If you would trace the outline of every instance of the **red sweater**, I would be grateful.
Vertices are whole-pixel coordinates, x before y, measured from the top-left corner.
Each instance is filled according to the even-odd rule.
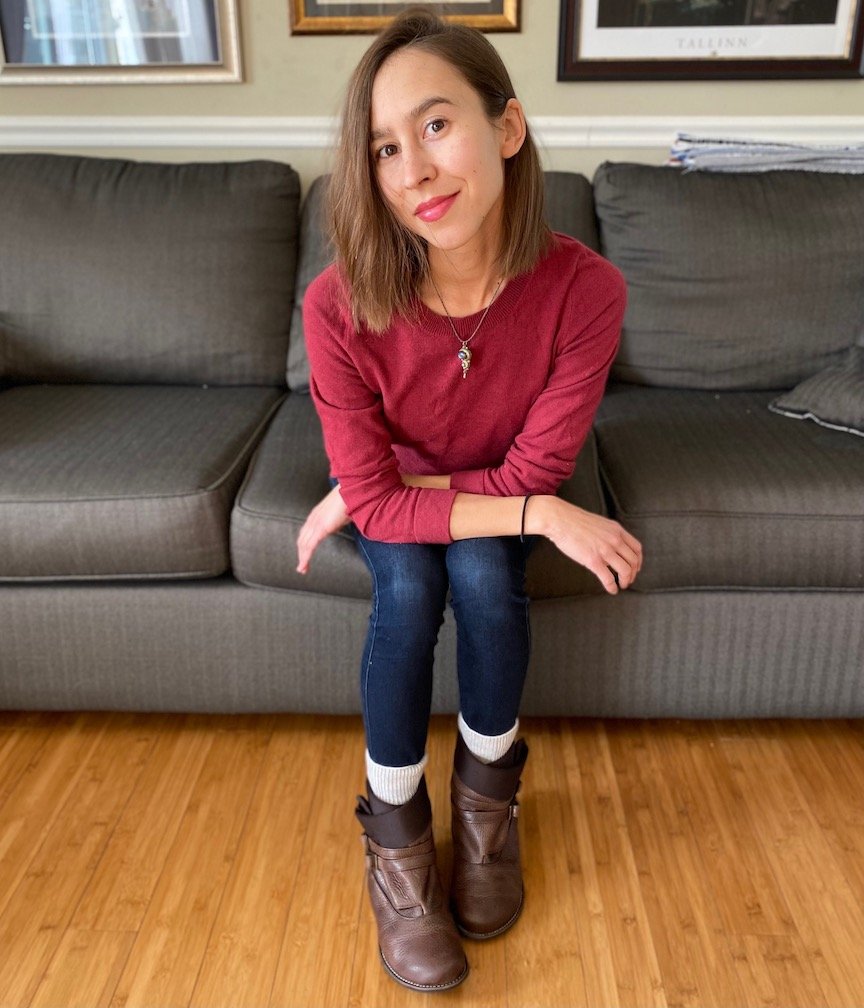
[[[573,472],[575,460],[589,432],[618,344],[626,297],[624,278],[615,266],[576,240],[556,233],[553,248],[533,270],[510,280],[503,288],[470,346],[474,358],[465,379],[457,356],[460,346],[446,318],[421,304],[417,323],[397,317],[386,332],[378,335],[353,327],[344,280],[332,265],[309,285],[303,304],[305,338],[311,367],[310,390],[321,421],[332,474],[338,480],[348,513],[365,537],[388,542],[450,543],[449,519],[454,497],[458,491],[503,496],[554,492]],[[451,475],[451,490],[404,487],[399,474]],[[483,313],[453,319],[460,336],[470,336]]]

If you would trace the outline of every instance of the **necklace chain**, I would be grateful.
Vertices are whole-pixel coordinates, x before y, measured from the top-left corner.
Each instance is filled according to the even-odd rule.
[[[477,334],[493,304],[503,281],[503,276],[499,279],[491,298],[479,321],[470,336],[464,339],[459,335],[452,318],[440,292],[430,273],[429,279],[438,298],[441,303],[453,333],[461,345],[457,355],[462,367],[462,378],[465,378],[470,367],[473,355],[468,345]]]

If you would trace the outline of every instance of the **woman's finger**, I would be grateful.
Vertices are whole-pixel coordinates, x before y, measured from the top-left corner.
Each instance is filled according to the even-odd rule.
[[[610,594],[617,594],[619,590],[617,581],[617,577],[615,573],[602,557],[599,556],[584,564],[598,579],[605,590]]]

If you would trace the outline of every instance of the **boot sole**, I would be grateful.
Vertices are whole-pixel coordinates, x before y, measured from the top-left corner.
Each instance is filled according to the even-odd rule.
[[[524,890],[522,898],[514,915],[503,925],[494,931],[482,933],[478,933],[470,931],[461,924],[460,920],[456,917],[455,910],[451,909],[457,929],[463,937],[474,940],[487,940],[498,936],[504,933],[512,927],[516,922],[521,914],[524,904]]]
[[[458,978],[443,984],[433,985],[424,985],[416,984],[402,977],[392,969],[387,962],[382,951],[379,946],[379,953],[381,960],[386,972],[398,983],[403,986],[414,991],[426,993],[434,993],[451,989],[462,983],[468,975],[469,967],[467,960],[463,971]]]

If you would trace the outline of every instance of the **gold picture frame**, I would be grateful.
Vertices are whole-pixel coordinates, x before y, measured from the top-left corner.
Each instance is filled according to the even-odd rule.
[[[384,0],[380,2],[355,2],[351,0],[290,0],[292,34],[373,34],[385,26],[400,10],[409,5],[401,0]],[[518,0],[452,0],[448,3],[432,3],[426,4],[447,20],[476,28],[484,32],[520,31]]]
[[[0,0],[0,84],[86,84],[242,82],[238,0],[159,0],[144,7],[127,8],[151,21],[117,18],[117,8],[105,0],[104,20],[94,22],[91,3],[87,8],[88,18],[76,20],[76,3],[67,4],[68,17],[62,26],[51,19],[51,6],[40,0]]]

